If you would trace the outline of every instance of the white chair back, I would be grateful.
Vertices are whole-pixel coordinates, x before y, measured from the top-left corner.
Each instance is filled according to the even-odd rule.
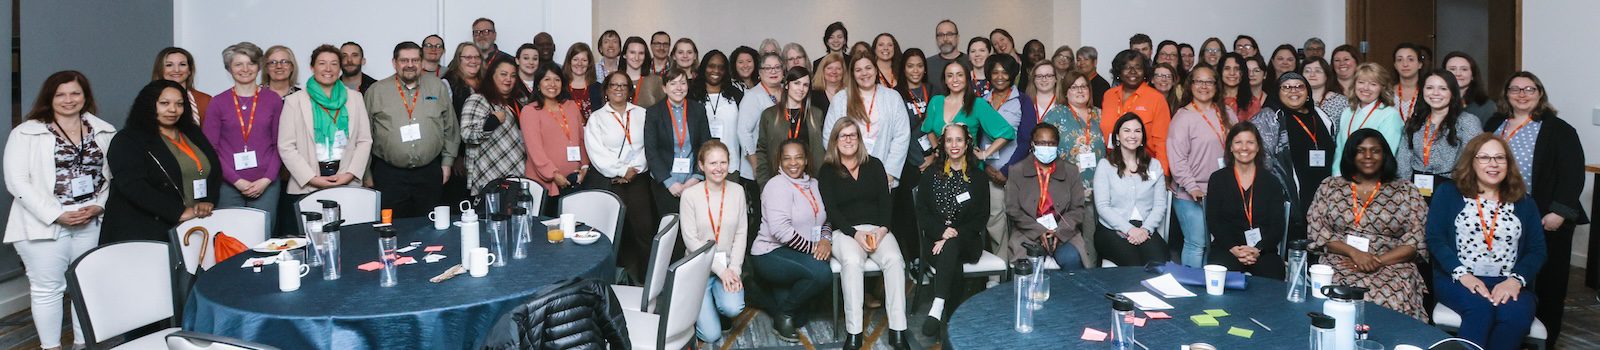
[[[68,287],[77,315],[87,339],[92,343],[98,343],[143,326],[172,318],[174,314],[173,284],[170,270],[169,247],[165,243],[154,241],[126,241],[98,247],[90,250],[73,262],[67,273]]]
[[[522,184],[527,188],[532,197],[533,207],[529,208],[529,212],[539,216],[542,213],[547,195],[545,189],[542,185],[531,179],[523,177],[514,176],[508,178],[513,179]]]
[[[206,247],[204,257],[199,256],[203,245],[210,245],[216,233],[221,232],[240,241],[248,247],[258,244],[266,240],[271,229],[272,222],[265,211],[253,208],[239,207],[214,210],[211,217],[193,219],[179,223],[175,229],[176,235],[171,241],[177,249],[188,273],[194,274],[199,270],[207,270],[216,264],[212,247]],[[210,233],[206,238],[196,234],[190,238],[189,230],[195,227],[203,227]]]
[[[319,190],[311,193],[299,200],[296,207],[301,211],[319,212],[322,206],[317,200],[332,200],[339,204],[344,225],[349,225],[378,222],[380,218],[381,202],[381,193],[375,190],[356,186],[346,186]]]
[[[178,331],[165,336],[167,349],[174,350],[277,350],[276,347],[255,343],[233,338],[188,331]]]
[[[644,285],[643,303],[640,310],[647,312],[654,312],[653,304],[661,292],[667,276],[667,267],[671,262],[671,256],[679,237],[678,227],[679,223],[679,214],[670,214],[662,218],[657,233],[652,242],[651,258],[647,264]]]
[[[622,225],[622,219],[625,215],[625,208],[620,198],[612,192],[601,190],[586,190],[573,193],[562,198],[559,211],[560,214],[575,214],[577,220],[601,232],[615,247],[620,245],[616,238]]]
[[[711,251],[715,244],[707,244],[701,249],[688,253],[685,257],[668,268],[670,272],[665,283],[667,298],[658,300],[657,310],[661,316],[657,334],[658,349],[683,349],[694,336],[694,326],[705,297],[706,290],[705,286],[710,276],[710,265],[712,261]]]

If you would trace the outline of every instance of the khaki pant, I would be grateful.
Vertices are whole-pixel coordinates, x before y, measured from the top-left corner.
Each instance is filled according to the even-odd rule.
[[[907,330],[904,261],[893,233],[885,235],[876,245],[880,248],[870,254],[866,253],[854,238],[834,230],[832,242],[832,253],[841,265],[841,289],[844,301],[846,331],[851,334],[861,334],[863,330],[864,295],[863,265],[868,258],[877,263],[882,269],[886,311],[890,330],[900,331]]]
[[[989,216],[986,226],[986,230],[990,237],[990,251],[1006,262],[1011,262],[1009,241],[1010,233],[1008,219],[1004,211],[1005,207],[1005,195],[1003,187],[990,182],[989,187],[990,196],[989,211]]]

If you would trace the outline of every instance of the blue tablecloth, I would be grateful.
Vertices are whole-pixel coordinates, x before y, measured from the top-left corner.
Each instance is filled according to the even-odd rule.
[[[1050,297],[1042,310],[1035,311],[1035,330],[1027,335],[1014,331],[1015,283],[1005,283],[977,294],[958,307],[949,324],[949,346],[960,349],[1048,349],[1108,348],[1110,343],[1085,341],[1080,338],[1086,327],[1108,332],[1112,321],[1110,302],[1103,296],[1107,293],[1149,291],[1138,282],[1157,275],[1145,272],[1142,267],[1121,267],[1070,273],[1052,271]],[[1312,297],[1306,302],[1292,303],[1285,299],[1287,283],[1267,278],[1250,277],[1248,290],[1228,290],[1223,296],[1208,296],[1200,287],[1189,287],[1198,297],[1162,299],[1176,308],[1166,311],[1173,319],[1149,320],[1146,326],[1134,329],[1135,338],[1150,349],[1177,349],[1179,345],[1203,341],[1220,349],[1302,349],[1307,347],[1310,322],[1306,312],[1321,310],[1323,300]],[[1364,308],[1368,323],[1374,325],[1370,338],[1392,348],[1399,343],[1425,347],[1449,336],[1439,329],[1412,318],[1369,302]],[[1215,327],[1199,327],[1189,320],[1189,316],[1202,313],[1207,309],[1223,309],[1232,315],[1218,318],[1220,325]],[[1255,331],[1250,339],[1229,335],[1228,330],[1234,326]],[[1249,320],[1255,318],[1274,330],[1269,332]]]
[[[370,225],[349,225],[341,231],[341,279],[330,281],[321,279],[321,268],[312,268],[297,292],[279,292],[276,266],[265,266],[259,274],[240,267],[247,258],[266,255],[247,251],[219,264],[199,277],[184,308],[184,329],[239,338],[287,349],[449,349],[474,348],[502,314],[532,295],[536,289],[567,278],[602,276],[612,251],[611,243],[604,239],[590,245],[579,245],[570,240],[554,245],[544,240],[544,226],[534,222],[534,239],[527,260],[508,260],[507,267],[492,267],[487,277],[474,278],[464,274],[438,284],[427,281],[460,261],[459,228],[436,232],[427,219],[402,219],[395,222],[401,247],[418,240],[423,246],[401,255],[415,257],[419,263],[398,266],[399,285],[387,288],[378,286],[378,272],[359,271],[355,266],[378,259],[377,235]],[[444,244],[446,259],[436,263],[423,262],[423,247]]]

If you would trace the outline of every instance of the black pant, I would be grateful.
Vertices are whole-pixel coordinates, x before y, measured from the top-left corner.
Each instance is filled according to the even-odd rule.
[[[381,193],[381,204],[383,208],[392,209],[395,217],[402,218],[426,216],[434,206],[439,205],[443,189],[443,176],[440,159],[436,158],[431,162],[416,168],[404,168],[393,165],[381,159],[373,158],[369,168],[375,188]]]
[[[810,300],[829,290],[833,281],[829,264],[810,255],[791,249],[780,247],[771,252],[761,255],[755,255],[751,257],[757,277],[764,282],[772,299],[775,303],[776,312],[794,317],[799,321],[807,319],[806,309]]]
[[[1537,275],[1534,288],[1539,302],[1536,308],[1536,318],[1544,323],[1548,332],[1547,348],[1554,348],[1561,331],[1563,322],[1565,298],[1568,293],[1572,242],[1575,226],[1570,224],[1556,231],[1545,231],[1545,239],[1547,247],[1547,260]],[[1525,227],[1537,227],[1542,229],[1542,225],[1536,222],[1529,226],[1524,223]]]
[[[1100,257],[1111,261],[1119,266],[1142,266],[1151,262],[1162,262],[1171,260],[1167,244],[1156,232],[1151,232],[1149,238],[1140,245],[1133,245],[1115,231],[1102,225],[1097,224],[1096,238],[1094,244]]]
[[[933,296],[945,300],[944,311],[941,319],[947,320],[964,295],[963,264],[976,262],[982,256],[983,238],[986,234],[981,233],[961,235],[953,239],[946,240],[940,253],[935,255],[932,251],[933,243],[929,243],[925,257],[929,260],[935,271],[933,277]]]
[[[596,188],[607,190],[617,195],[622,201],[624,208],[623,224],[617,237],[618,251],[616,263],[626,271],[633,280],[642,281],[646,264],[649,259],[651,242],[654,237],[658,218],[654,216],[654,210],[651,189],[652,181],[647,174],[638,174],[630,182],[623,184],[611,184],[612,178],[606,178],[597,171],[591,169],[585,180]]]

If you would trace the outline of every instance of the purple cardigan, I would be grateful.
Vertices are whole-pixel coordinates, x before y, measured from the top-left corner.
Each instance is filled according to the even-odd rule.
[[[236,108],[234,90],[230,88],[213,97],[206,110],[207,118],[203,119],[202,130],[218,156],[223,178],[228,186],[241,179],[252,181],[264,178],[273,181],[277,180],[282,164],[277,147],[279,120],[283,106],[283,98],[270,89],[261,88],[255,97],[238,98]],[[257,166],[253,168],[241,170],[237,169],[233,155],[247,149],[255,152]],[[242,133],[241,120],[246,123],[250,122],[250,107],[254,103],[256,111],[249,138],[246,143]],[[241,118],[239,108],[247,109]]]
[[[825,224],[827,216],[816,179],[806,175],[803,179],[795,179],[783,174],[778,174],[768,181],[762,191],[761,203],[763,216],[757,238],[751,248],[751,255],[764,255],[781,247],[785,247],[809,254],[816,240],[831,240],[831,230],[814,238],[801,230],[809,231]],[[808,193],[811,198],[808,202],[807,197]],[[814,212],[812,204],[816,205]]]

